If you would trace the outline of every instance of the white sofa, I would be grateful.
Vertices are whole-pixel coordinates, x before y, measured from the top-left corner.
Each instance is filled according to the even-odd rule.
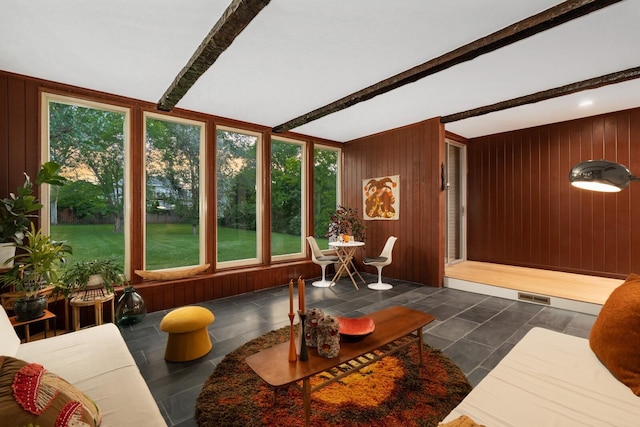
[[[145,382],[116,325],[111,323],[28,343],[22,343],[11,324],[4,309],[0,307],[0,355],[9,356],[29,362],[41,364],[46,369],[64,379],[95,401],[102,416],[101,426],[108,427],[167,426]]]
[[[589,340],[541,328],[533,328],[470,393],[443,421],[452,422],[465,414],[478,424],[490,427],[582,427],[586,426],[629,427],[640,427],[640,396],[635,395],[630,388],[615,378],[596,356],[589,346]],[[640,350],[640,343],[636,344]]]

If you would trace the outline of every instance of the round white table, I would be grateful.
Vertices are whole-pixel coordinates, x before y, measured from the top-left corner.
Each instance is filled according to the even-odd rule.
[[[335,249],[339,259],[340,265],[332,280],[332,284],[341,277],[342,273],[346,271],[351,279],[352,282],[357,290],[359,289],[353,274],[350,268],[352,266],[354,271],[366,286],[366,283],[358,271],[353,263],[353,256],[357,248],[365,246],[364,242],[355,241],[341,242],[335,241],[337,242],[329,242],[329,246]]]

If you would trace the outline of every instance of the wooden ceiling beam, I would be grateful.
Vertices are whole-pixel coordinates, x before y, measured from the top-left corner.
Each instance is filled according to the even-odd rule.
[[[629,69],[566,85],[546,90],[500,102],[441,117],[440,121],[443,123],[449,123],[494,112],[534,103],[571,94],[582,91],[601,87],[612,84],[621,83],[630,80],[640,78],[640,67],[635,67]]]
[[[568,0],[555,6],[472,42],[452,51],[358,91],[317,109],[274,127],[272,131],[276,133],[285,132],[354,105],[418,80],[480,56],[585,15],[621,1],[622,0]]]
[[[186,66],[182,69],[158,102],[157,108],[162,111],[171,111],[193,85],[209,68],[262,9],[269,4],[270,0],[233,0],[189,60]]]

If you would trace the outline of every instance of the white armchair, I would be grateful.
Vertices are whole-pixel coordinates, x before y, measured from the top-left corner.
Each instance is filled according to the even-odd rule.
[[[318,245],[314,237],[312,236],[308,236],[307,239],[311,250],[312,260],[315,264],[321,265],[322,275],[322,280],[313,282],[312,285],[318,287],[330,287],[333,282],[326,280],[325,274],[326,266],[330,264],[335,263],[339,261],[338,257],[334,255],[324,255]]]
[[[389,236],[381,253],[378,257],[365,257],[363,260],[363,264],[376,267],[378,271],[378,281],[375,283],[367,284],[368,288],[375,290],[387,290],[393,287],[391,284],[383,283],[381,277],[381,273],[384,266],[391,264],[392,260],[392,251],[397,238],[394,236]]]

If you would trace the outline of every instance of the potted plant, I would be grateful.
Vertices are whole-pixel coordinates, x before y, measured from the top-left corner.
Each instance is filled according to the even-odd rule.
[[[0,276],[0,281],[3,287],[11,287],[16,293],[16,299],[14,305],[14,310],[20,321],[30,320],[42,315],[47,304],[47,299],[43,289],[53,290],[59,283],[59,272],[66,261],[66,255],[72,253],[71,247],[63,242],[53,241],[51,237],[43,234],[40,229],[36,230],[35,225],[31,222],[30,229],[24,234],[24,244],[15,245],[19,253],[12,257],[13,267],[7,272]]]
[[[353,236],[356,241],[364,241],[365,237],[365,227],[362,223],[356,209],[339,205],[337,210],[331,216],[326,237],[332,239],[336,239],[341,234],[347,234]]]
[[[7,197],[0,200],[0,270],[11,268],[11,263],[15,254],[16,244],[21,245],[32,221],[38,218],[37,212],[43,207],[34,194],[33,184],[29,176],[24,172],[25,178],[23,185],[18,187],[16,193],[12,193]],[[57,174],[61,166],[54,162],[46,162],[41,167],[36,177],[35,184],[39,185],[45,183],[61,187],[67,179]]]
[[[122,268],[112,259],[95,259],[87,261],[79,261],[68,267],[63,274],[61,287],[65,297],[75,293],[84,292],[83,297],[88,297],[95,292],[104,295],[105,289],[107,294],[114,293],[114,286],[122,284],[127,281],[123,277]]]

